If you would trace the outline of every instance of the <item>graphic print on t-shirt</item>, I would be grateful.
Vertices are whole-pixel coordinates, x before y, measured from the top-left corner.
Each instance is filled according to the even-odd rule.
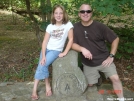
[[[51,37],[55,39],[59,39],[60,40],[61,39],[63,34],[64,28],[60,29],[57,29],[52,31],[52,33]]]

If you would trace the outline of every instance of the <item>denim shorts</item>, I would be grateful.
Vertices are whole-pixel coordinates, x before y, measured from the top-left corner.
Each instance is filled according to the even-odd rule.
[[[55,59],[56,60],[57,59],[59,54],[60,54],[60,51],[52,50],[48,50],[47,48],[46,53],[46,61],[44,65],[41,65],[40,62],[42,58],[42,52],[40,53],[40,57],[39,61],[35,74],[34,78],[40,80],[42,80],[49,77],[49,70],[48,69],[49,65],[53,63]]]

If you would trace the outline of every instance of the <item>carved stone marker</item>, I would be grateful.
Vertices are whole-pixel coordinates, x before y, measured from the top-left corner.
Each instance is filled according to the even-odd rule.
[[[82,94],[83,92],[84,94],[85,88],[86,90],[88,84],[84,75],[80,68],[79,66],[78,68],[78,53],[76,51],[70,50],[68,54],[65,57],[61,58],[57,58],[53,64],[52,63],[53,68],[52,75],[52,84],[53,94],[59,96],[78,96]]]

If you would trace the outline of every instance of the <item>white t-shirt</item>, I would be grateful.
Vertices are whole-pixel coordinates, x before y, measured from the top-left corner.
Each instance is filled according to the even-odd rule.
[[[66,41],[68,34],[69,31],[73,26],[71,22],[69,22],[65,24],[60,25],[62,26],[57,26],[54,24],[49,24],[46,29],[46,32],[50,34],[50,38],[47,45],[47,49],[52,50],[62,51],[64,47],[64,45]]]

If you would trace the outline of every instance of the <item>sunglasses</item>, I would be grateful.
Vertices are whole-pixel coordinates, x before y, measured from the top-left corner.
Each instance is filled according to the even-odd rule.
[[[86,12],[87,13],[91,13],[93,11],[91,10],[81,10],[80,13],[84,14]]]

